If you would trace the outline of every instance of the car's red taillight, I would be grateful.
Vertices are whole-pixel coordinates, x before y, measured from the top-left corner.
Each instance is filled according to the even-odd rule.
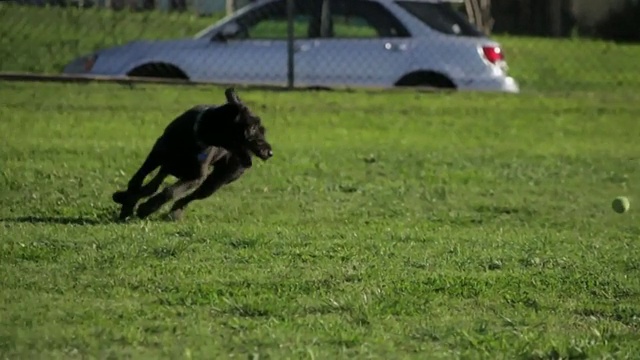
[[[504,55],[501,48],[497,46],[483,46],[482,48],[484,55],[487,60],[493,64],[504,61]]]

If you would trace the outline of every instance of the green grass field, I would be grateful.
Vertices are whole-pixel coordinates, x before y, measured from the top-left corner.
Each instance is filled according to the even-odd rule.
[[[241,94],[264,118],[276,156],[267,163],[259,163],[241,179],[209,199],[192,204],[181,223],[165,222],[161,215],[120,225],[111,221],[118,210],[109,195],[123,187],[169,119],[194,103],[223,101],[222,88],[206,87],[87,85],[0,82],[0,306],[0,359],[141,358],[174,358],[332,359],[343,358],[488,359],[635,358],[640,351],[640,219],[638,212],[640,161],[638,92],[623,95],[605,92],[562,96],[335,92],[267,92],[243,89]],[[632,210],[622,216],[611,211],[610,202],[617,194],[631,197]]]
[[[204,28],[214,23],[221,16],[207,17],[198,17],[191,13],[177,13],[167,14],[156,12],[131,13],[127,11],[118,12],[90,9],[36,8],[15,6],[0,2],[0,71],[21,71],[43,73],[59,73],[65,64],[77,57],[98,49],[122,44],[137,39],[163,39],[191,37]],[[640,73],[637,68],[640,55],[640,45],[621,45],[609,42],[577,39],[559,40],[494,36],[503,45],[511,73],[519,82],[523,92],[578,91],[636,92],[640,85]],[[348,29],[343,26],[336,30],[342,34],[349,33]],[[358,27],[353,27],[354,35],[361,35]],[[256,57],[256,62],[265,60]],[[304,30],[297,35],[304,36]],[[278,31],[271,28],[265,30]]]

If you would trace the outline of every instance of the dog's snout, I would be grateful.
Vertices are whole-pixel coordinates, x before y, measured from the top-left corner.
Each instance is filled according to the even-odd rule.
[[[262,148],[257,154],[262,160],[266,160],[272,157],[273,155],[273,151],[270,149],[272,148]]]
[[[249,146],[252,152],[258,157],[263,160],[267,160],[273,156],[273,152],[270,144],[263,140],[259,140],[249,144]]]

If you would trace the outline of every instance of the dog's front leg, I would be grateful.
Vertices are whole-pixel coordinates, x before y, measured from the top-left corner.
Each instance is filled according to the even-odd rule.
[[[145,178],[158,167],[161,165],[161,154],[154,148],[149,154],[141,166],[132,177],[128,183],[127,192],[131,193],[135,193],[139,191],[142,187]]]
[[[146,186],[142,186],[145,178],[161,164],[161,154],[154,148],[147,157],[141,166],[132,177],[128,183],[127,191],[116,191],[112,196],[113,201],[122,205],[119,216],[120,221],[132,216],[136,204],[140,198],[153,194],[159,187],[167,174],[161,170]]]
[[[215,167],[213,171],[198,188],[188,195],[177,200],[173,205],[169,213],[169,217],[173,220],[178,220],[182,218],[182,215],[189,203],[195,200],[204,199],[212,195],[223,186],[236,180],[243,174],[245,169],[238,163],[232,163],[230,164],[220,164]]]
[[[136,172],[131,178],[128,183],[127,189],[124,191],[117,191],[112,196],[113,201],[117,203],[122,204],[128,201],[130,197],[137,197],[138,193],[141,189],[145,178],[159,166],[161,165],[161,155],[154,147],[138,170]]]
[[[119,216],[119,220],[123,220],[133,215],[134,210],[137,203],[140,199],[153,195],[159,188],[162,184],[164,180],[168,175],[165,171],[161,168],[157,175],[145,185],[141,187],[137,193],[132,193],[120,192],[122,197],[126,200],[120,203],[122,204]]]

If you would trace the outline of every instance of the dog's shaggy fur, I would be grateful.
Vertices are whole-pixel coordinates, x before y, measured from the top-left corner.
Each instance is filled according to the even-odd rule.
[[[122,207],[118,219],[123,220],[133,215],[137,202],[143,198],[151,196],[148,200],[139,205],[136,214],[139,218],[144,218],[159,210],[166,202],[175,201],[168,215],[175,220],[180,219],[188,204],[195,200],[207,198],[223,186],[237,180],[252,164],[252,154],[265,161],[273,155],[271,146],[265,138],[265,130],[259,117],[253,114],[237,95],[234,89],[230,88],[225,91],[227,103],[220,106],[197,105],[186,111],[173,120],[158,139],[144,162],[130,180],[126,191],[116,191],[111,198]],[[156,194],[163,181],[170,174],[179,180]],[[159,166],[160,168],[155,177],[143,186],[144,179]]]

